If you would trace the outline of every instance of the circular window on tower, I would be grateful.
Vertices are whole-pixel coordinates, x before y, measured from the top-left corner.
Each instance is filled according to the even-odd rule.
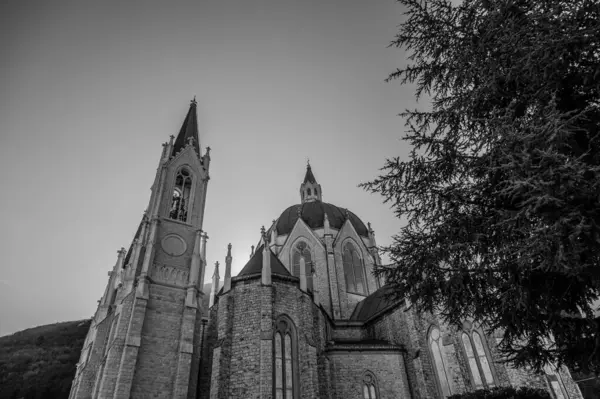
[[[183,238],[178,235],[174,234],[169,234],[163,238],[161,242],[161,246],[164,252],[172,256],[180,256],[184,254],[187,248],[186,242]]]

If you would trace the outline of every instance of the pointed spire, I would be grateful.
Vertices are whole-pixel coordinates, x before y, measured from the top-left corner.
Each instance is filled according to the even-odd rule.
[[[315,178],[312,172],[312,170],[309,162],[307,162],[307,168],[304,180],[304,184],[305,183],[309,182],[315,184],[317,183]]]
[[[171,155],[174,155],[185,148],[189,144],[193,145],[198,156],[200,156],[200,148],[198,135],[197,112],[196,108],[197,104],[195,98],[191,101],[189,109],[179,132],[172,147]],[[193,140],[193,144],[189,142]]]
[[[301,184],[300,189],[301,199],[302,203],[313,201],[321,201],[322,197],[321,186],[317,182],[311,168],[310,163],[307,162],[307,167],[303,183]]]

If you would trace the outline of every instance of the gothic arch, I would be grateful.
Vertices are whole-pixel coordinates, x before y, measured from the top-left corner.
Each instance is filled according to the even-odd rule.
[[[367,369],[363,374],[362,385],[361,384],[362,395],[363,399],[377,399],[381,398],[379,390],[378,381],[374,373]]]
[[[171,182],[168,192],[168,197],[166,212],[166,216],[170,219],[185,223],[191,224],[197,179],[197,175],[193,168],[189,164],[185,163],[178,166],[173,171]]]
[[[445,398],[453,394],[450,382],[448,363],[442,348],[442,335],[441,330],[438,325],[432,324],[429,328],[427,334],[427,346],[432,362],[433,371],[436,376],[435,380],[436,380],[439,392],[443,398]]]
[[[296,238],[290,248],[290,271],[293,276],[299,277],[301,267],[304,266],[306,275],[307,287],[309,290],[313,290],[313,283],[312,272],[315,268],[315,252],[313,246],[308,238],[301,236]]]
[[[345,278],[346,292],[365,296],[369,294],[368,285],[368,279],[365,261],[365,257],[359,244],[351,237],[346,237],[341,243],[340,249],[342,256],[342,265]]]
[[[273,374],[272,378],[273,384],[273,397],[287,399],[300,399],[299,374],[298,349],[298,335],[296,327],[292,319],[287,314],[281,314],[275,319],[273,327],[273,356]]]
[[[485,334],[481,328],[475,324],[469,321],[464,321],[462,330],[459,331],[461,344],[461,351],[467,363],[470,379],[475,389],[489,388],[497,385],[497,377]]]

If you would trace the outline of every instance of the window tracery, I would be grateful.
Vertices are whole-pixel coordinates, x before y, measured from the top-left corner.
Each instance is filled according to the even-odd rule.
[[[462,333],[462,340],[472,377],[475,388],[491,387],[495,385],[493,374],[490,365],[481,335],[478,331],[474,330],[469,333],[465,332]]]
[[[282,317],[275,323],[274,350],[274,364],[273,368],[274,372],[274,398],[279,399],[293,399],[298,397],[297,392],[297,367],[296,363],[297,359],[296,338],[295,329],[290,319]]]
[[[366,372],[363,378],[363,399],[378,399],[378,395],[377,382],[375,376],[370,372]]]
[[[305,274],[307,283],[307,288],[312,291],[313,285],[312,276],[314,268],[311,251],[310,247],[303,241],[299,241],[295,246],[293,251],[292,268],[292,275],[299,277],[301,268],[304,267]]]
[[[187,222],[192,184],[192,177],[189,171],[185,168],[181,168],[176,175],[175,181],[169,214],[169,218],[180,221]]]
[[[364,267],[361,257],[355,247],[351,242],[347,242],[344,246],[343,253],[343,265],[346,282],[347,291],[363,295],[367,292],[365,281],[366,281]]]
[[[439,328],[434,325],[430,330],[428,339],[429,345],[434,362],[435,369],[443,397],[447,397],[453,394],[449,382],[447,371],[447,367],[442,350],[441,336]]]

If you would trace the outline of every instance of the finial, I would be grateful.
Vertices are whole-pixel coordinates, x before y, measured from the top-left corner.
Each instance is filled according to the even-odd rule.
[[[209,155],[210,154],[211,148],[212,147],[208,146],[206,148],[206,155]]]
[[[232,245],[230,242],[228,245],[228,248],[227,257],[231,257],[231,253]]]
[[[251,247],[251,252],[250,257],[252,257],[254,253],[255,246],[253,244]]]
[[[264,225],[261,228],[261,235],[265,240],[266,242],[266,231]]]
[[[348,219],[350,218],[350,215],[348,209],[345,209],[345,218]]]
[[[301,218],[302,212],[302,207],[300,204],[297,209],[297,214],[298,218]]]
[[[216,261],[215,264],[215,270],[219,271],[218,270],[219,266],[219,261]]]
[[[191,99],[191,104],[196,105],[197,103],[196,99],[196,95],[195,94],[192,100]]]
[[[310,162],[308,156],[307,159],[307,168],[310,168]]]

